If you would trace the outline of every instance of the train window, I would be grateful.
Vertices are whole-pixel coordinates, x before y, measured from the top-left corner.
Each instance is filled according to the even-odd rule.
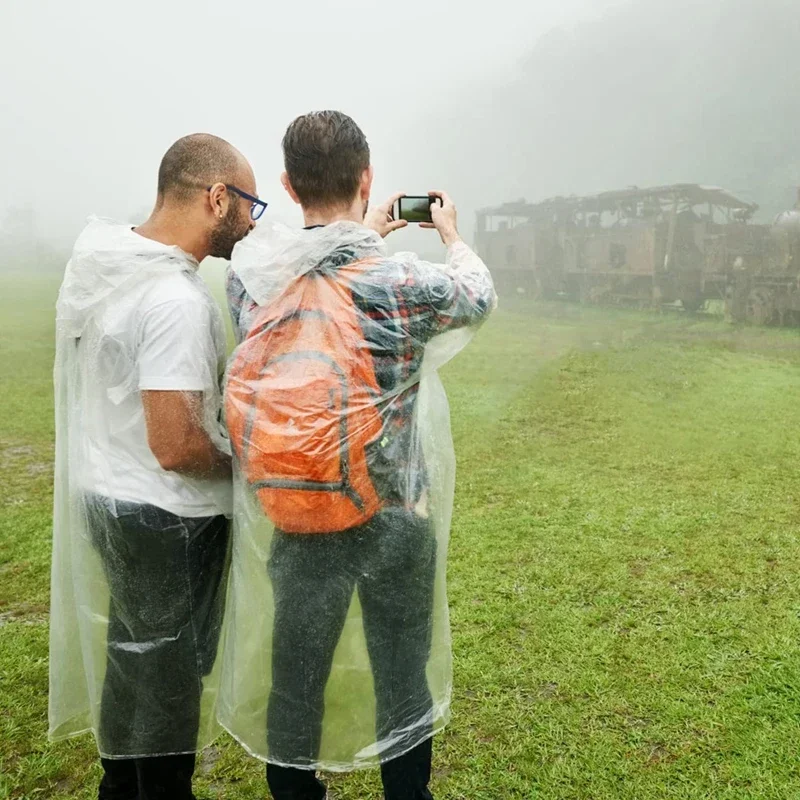
[[[624,245],[617,243],[611,243],[609,250],[609,266],[614,269],[618,269],[624,266],[627,262],[627,251]]]

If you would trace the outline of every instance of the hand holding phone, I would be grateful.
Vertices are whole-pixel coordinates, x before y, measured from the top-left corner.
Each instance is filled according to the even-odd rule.
[[[430,205],[431,223],[422,223],[420,227],[431,229],[435,228],[439,233],[443,243],[448,247],[461,239],[457,227],[457,214],[456,207],[447,193],[442,191],[433,191],[428,194],[440,202]]]
[[[388,234],[407,226],[408,222],[404,220],[398,219],[394,213],[394,207],[400,198],[404,196],[403,193],[396,193],[389,198],[383,203],[369,209],[365,216],[364,225],[376,231],[382,238],[386,238]]]
[[[398,204],[397,219],[412,223],[420,224],[425,223],[432,223],[431,209],[433,204],[441,203],[440,199],[433,195],[404,195],[398,199]]]

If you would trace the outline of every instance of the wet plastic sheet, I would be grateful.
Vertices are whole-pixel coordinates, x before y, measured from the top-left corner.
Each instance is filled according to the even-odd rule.
[[[192,480],[162,469],[148,447],[141,390],[191,391],[209,435],[221,450],[230,449],[220,423],[220,374],[226,360],[220,311],[196,273],[197,263],[181,250],[144,239],[129,228],[93,218],[77,242],[60,291],[57,310],[56,401],[56,454],[50,651],[50,737],[56,740],[87,731],[94,731],[101,754],[111,758],[192,752],[208,743],[218,731],[214,707],[218,678],[213,672],[221,628],[228,555],[231,492],[229,481]]]
[[[456,472],[447,399],[436,370],[463,348],[497,302],[489,271],[463,242],[449,248],[446,265],[424,263],[411,254],[387,255],[383,241],[372,231],[351,222],[300,232],[278,225],[262,225],[236,248],[229,277],[229,300],[241,343],[229,361],[224,405],[234,456],[234,542],[226,624],[219,720],[252,754],[276,764],[342,771],[373,765],[402,755],[441,729],[448,722],[452,679],[445,569]]]

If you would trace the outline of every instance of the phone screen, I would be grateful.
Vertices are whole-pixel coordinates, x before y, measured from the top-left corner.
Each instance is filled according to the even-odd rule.
[[[398,216],[399,220],[405,220],[410,223],[432,222],[430,210],[431,203],[437,200],[436,198],[426,195],[424,196],[407,196],[399,199]]]

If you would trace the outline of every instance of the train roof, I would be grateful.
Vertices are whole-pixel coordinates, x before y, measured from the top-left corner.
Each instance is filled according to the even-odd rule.
[[[490,216],[509,216],[532,217],[558,210],[592,212],[615,211],[622,203],[645,200],[671,206],[676,200],[692,206],[709,203],[722,208],[747,211],[751,214],[758,210],[758,206],[740,199],[722,188],[695,184],[673,184],[673,185],[644,188],[635,187],[586,196],[561,196],[547,199],[538,203],[528,203],[522,200],[480,210],[479,214]]]

